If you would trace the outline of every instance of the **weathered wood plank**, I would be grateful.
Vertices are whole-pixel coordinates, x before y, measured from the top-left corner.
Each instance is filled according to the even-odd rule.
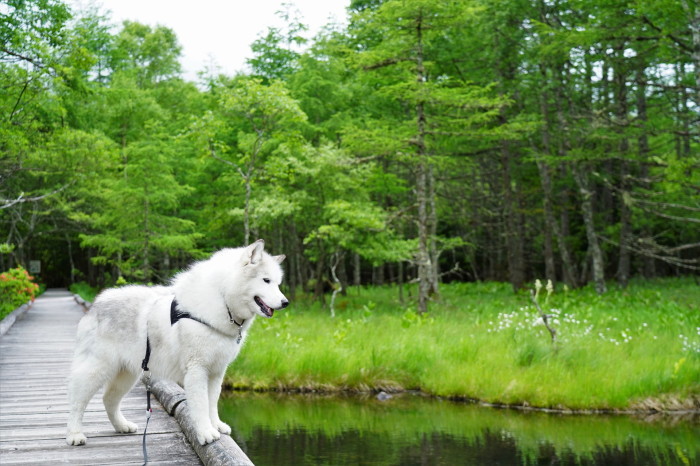
[[[65,434],[65,420],[62,422],[49,423],[38,426],[34,423],[24,426],[15,424],[9,427],[0,440],[0,445],[7,443],[12,444],[18,440],[30,440],[62,438]],[[84,423],[85,431],[90,433],[90,438],[97,437],[132,435],[140,436],[143,432],[138,432],[134,434],[116,434],[111,427],[107,428],[104,419],[98,420],[89,420]],[[180,432],[179,426],[174,426],[167,417],[157,418],[155,416],[151,418],[148,427],[148,435],[163,433],[171,433]],[[132,419],[139,422],[140,429],[145,423],[145,419]]]
[[[89,404],[84,417],[84,426],[88,441],[87,445],[78,447],[68,446],[65,442],[65,429],[69,411],[66,386],[75,342],[76,325],[84,313],[68,292],[49,290],[0,338],[0,464],[5,465],[78,464],[143,464],[140,434],[116,434],[109,422],[101,401],[102,393],[98,393]],[[202,464],[178,424],[158,403],[154,402],[154,410],[148,428],[147,444],[150,464]],[[140,383],[124,399],[122,405],[125,416],[143,428],[145,424],[146,391]]]
[[[87,444],[79,447],[72,447],[57,439],[45,439],[21,441],[14,441],[12,445],[5,442],[0,443],[0,455],[3,465],[38,464],[94,464],[98,461],[103,464],[143,464],[143,459],[141,445],[142,437],[138,435],[114,435],[116,436],[90,438]],[[149,457],[161,461],[172,463],[189,456],[189,462],[184,464],[193,464],[192,451],[182,432],[149,435],[147,440]],[[199,461],[195,455],[197,464]]]

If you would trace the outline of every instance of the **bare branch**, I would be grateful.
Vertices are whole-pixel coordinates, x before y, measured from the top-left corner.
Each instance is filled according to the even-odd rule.
[[[1,50],[0,48],[0,50],[8,55],[12,56],[19,59],[30,63],[39,68],[44,68],[45,65],[39,62],[38,62],[34,59],[9,50],[8,49],[3,47]]]
[[[334,305],[337,294],[343,291],[342,283],[337,276],[336,271],[337,267],[342,259],[343,253],[342,251],[336,251],[333,256],[333,262],[330,267],[331,273],[334,283],[333,289],[334,288],[330,304],[330,309],[331,317],[335,317],[335,312]]]
[[[693,52],[692,47],[674,35],[670,33],[663,34],[670,39],[675,43],[682,49],[688,52]],[[645,15],[643,15],[642,18],[644,22],[657,31],[664,33],[664,31],[660,27],[656,25]]]
[[[24,193],[22,193],[15,199],[0,199],[0,209],[5,209],[10,207],[16,204],[28,202],[35,202],[56,194],[64,190],[74,183],[76,181],[72,181],[49,193],[40,196],[32,197],[24,197]]]
[[[363,69],[368,71],[381,68],[402,62],[403,61],[413,61],[405,58],[397,57],[399,58],[393,57],[395,58],[389,58],[371,65],[364,66]]]
[[[672,220],[687,222],[696,223],[700,223],[700,219],[693,218],[689,217],[682,217],[664,214],[656,210],[652,210],[644,208],[642,208],[643,211],[660,217],[665,218]]]
[[[236,164],[217,155],[212,142],[210,140],[210,155],[214,158],[233,167],[240,169],[237,164]]]
[[[693,207],[680,204],[669,203],[650,201],[648,201],[636,198],[632,198],[633,203],[638,203],[645,204],[662,207],[676,208],[696,212],[700,212],[700,208]]]
[[[557,343],[556,342],[556,330],[551,327],[548,320],[550,316],[548,314],[544,313],[539,304],[536,297],[536,294],[534,290],[530,290],[530,296],[531,300],[534,304],[540,315],[546,327],[550,334],[553,344]]]
[[[683,259],[668,255],[661,255],[649,249],[640,249],[630,246],[631,242],[622,247],[636,254],[660,260],[667,263],[675,266],[692,270],[700,270],[700,266],[692,265],[690,264],[700,264],[700,260],[696,259]],[[668,254],[682,250],[700,246],[698,243],[683,245],[673,248],[665,248],[655,243],[649,239],[646,240],[640,239],[639,242],[643,244],[645,243],[654,247],[662,253]],[[600,239],[617,247],[620,247],[619,243],[609,238],[607,238],[601,235],[597,235]]]

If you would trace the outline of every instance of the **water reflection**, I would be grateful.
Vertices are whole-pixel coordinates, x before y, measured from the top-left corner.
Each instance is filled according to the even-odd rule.
[[[700,463],[700,425],[697,417],[678,417],[649,420],[627,416],[605,416],[563,415],[495,409],[405,395],[381,402],[373,398],[235,393],[221,400],[220,411],[223,420],[232,426],[236,440],[258,466],[311,465],[536,465],[544,464],[583,465],[690,465]]]

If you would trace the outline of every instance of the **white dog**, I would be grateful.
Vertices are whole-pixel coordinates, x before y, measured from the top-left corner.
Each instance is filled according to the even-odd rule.
[[[77,344],[68,385],[70,412],[66,440],[69,445],[85,445],[86,438],[82,431],[82,418],[88,402],[99,389],[106,385],[103,400],[108,417],[117,432],[136,432],[137,426],[124,417],[120,409],[121,399],[134,385],[145,365],[154,376],[175,381],[184,387],[200,445],[220,439],[220,433],[230,434],[231,428],[219,419],[217,404],[226,367],[236,358],[255,316],[272,317],[274,311],[286,307],[289,303],[279,288],[283,275],[280,264],[286,256],[271,256],[264,251],[264,242],[259,240],[246,247],[222,250],[177,275],[169,287],[128,286],[106,290],[98,296],[90,311],[80,321],[77,334]]]

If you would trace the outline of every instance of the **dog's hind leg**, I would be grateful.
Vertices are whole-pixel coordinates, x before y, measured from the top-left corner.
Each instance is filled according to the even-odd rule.
[[[69,418],[67,425],[67,435],[66,440],[69,445],[82,445],[86,443],[86,438],[82,431],[82,421],[85,410],[89,402],[95,394],[103,385],[109,374],[101,367],[99,359],[92,357],[88,357],[81,360],[77,358],[74,362],[68,384],[68,394],[70,411]]]
[[[123,433],[129,433],[136,432],[137,428],[136,424],[127,420],[123,415],[120,409],[120,404],[123,397],[134,385],[138,377],[138,373],[130,372],[126,370],[121,370],[109,383],[103,396],[103,402],[109,418],[116,432]]]

